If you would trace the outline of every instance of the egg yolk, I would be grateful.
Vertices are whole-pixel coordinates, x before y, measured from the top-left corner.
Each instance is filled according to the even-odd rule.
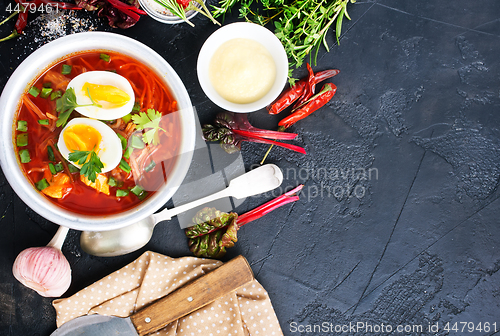
[[[130,96],[124,91],[114,86],[110,85],[93,84],[86,82],[82,88],[86,96],[99,103],[105,108],[114,108],[123,106],[130,101]]]
[[[71,126],[67,128],[63,135],[63,138],[67,148],[71,151],[89,151],[93,150],[97,152],[97,150],[101,141],[101,134],[94,128],[88,125],[78,124]]]

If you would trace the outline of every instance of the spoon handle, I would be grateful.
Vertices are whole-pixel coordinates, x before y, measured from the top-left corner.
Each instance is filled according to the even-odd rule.
[[[230,186],[218,192],[202,198],[170,209],[166,209],[160,212],[152,215],[155,219],[155,223],[166,220],[170,220],[174,216],[204,204],[221,198],[231,196],[232,188],[231,190]]]

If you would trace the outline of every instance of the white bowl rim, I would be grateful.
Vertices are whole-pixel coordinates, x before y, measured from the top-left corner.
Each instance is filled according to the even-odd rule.
[[[286,85],[288,74],[288,59],[284,47],[277,37],[268,29],[255,23],[243,22],[236,22],[224,26],[216,30],[204,43],[200,51],[197,62],[197,73],[199,82],[204,92],[210,100],[220,107],[232,112],[245,113],[257,111],[269,105],[279,96]],[[263,45],[271,54],[275,62],[277,73],[275,83],[269,92],[262,98],[257,101],[246,104],[239,104],[227,101],[216,92],[211,83],[208,75],[209,63],[215,51],[225,42],[236,38],[245,38],[257,41]]]
[[[117,229],[130,225],[151,215],[162,207],[174,194],[184,178],[189,168],[195,144],[195,120],[193,107],[186,89],[180,78],[168,62],[152,49],[134,39],[118,34],[106,32],[84,32],[66,36],[53,41],[36,50],[21,63],[10,77],[0,97],[0,118],[3,122],[0,128],[0,163],[3,173],[18,196],[32,209],[43,217],[57,224],[78,230],[97,231],[103,231]],[[171,181],[163,188],[133,209],[118,214],[103,216],[88,216],[72,212],[57,206],[40,193],[25,176],[19,166],[18,159],[14,149],[14,116],[19,105],[20,94],[25,91],[30,84],[51,65],[65,56],[75,53],[94,50],[104,50],[116,51],[131,56],[154,69],[153,64],[157,66],[156,73],[167,82],[182,111],[180,113],[183,138],[180,148],[181,155],[176,164],[171,175]],[[173,92],[173,87],[179,88],[178,92]]]

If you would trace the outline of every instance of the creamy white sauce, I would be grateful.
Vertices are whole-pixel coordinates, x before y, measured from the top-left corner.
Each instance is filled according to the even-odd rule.
[[[268,50],[261,44],[253,40],[241,38],[236,38],[223,43],[216,51],[210,60],[209,69],[209,77],[212,84],[219,95],[230,102],[241,104],[252,103],[262,98],[272,87],[275,81],[276,75],[276,66],[272,56]]]

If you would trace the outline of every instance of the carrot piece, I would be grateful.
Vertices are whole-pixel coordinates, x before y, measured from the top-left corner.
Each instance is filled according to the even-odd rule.
[[[22,98],[23,103],[25,104],[28,110],[32,113],[39,119],[47,119],[47,116],[32,102],[26,94],[24,94]]]
[[[94,71],[95,69],[95,67],[94,67],[86,61],[85,60],[84,58],[80,58],[80,60],[86,67],[88,72],[89,71]]]
[[[58,72],[51,70],[49,70],[44,76],[44,81],[47,82],[51,82],[54,89],[55,90],[65,90],[70,80],[65,76]]]

